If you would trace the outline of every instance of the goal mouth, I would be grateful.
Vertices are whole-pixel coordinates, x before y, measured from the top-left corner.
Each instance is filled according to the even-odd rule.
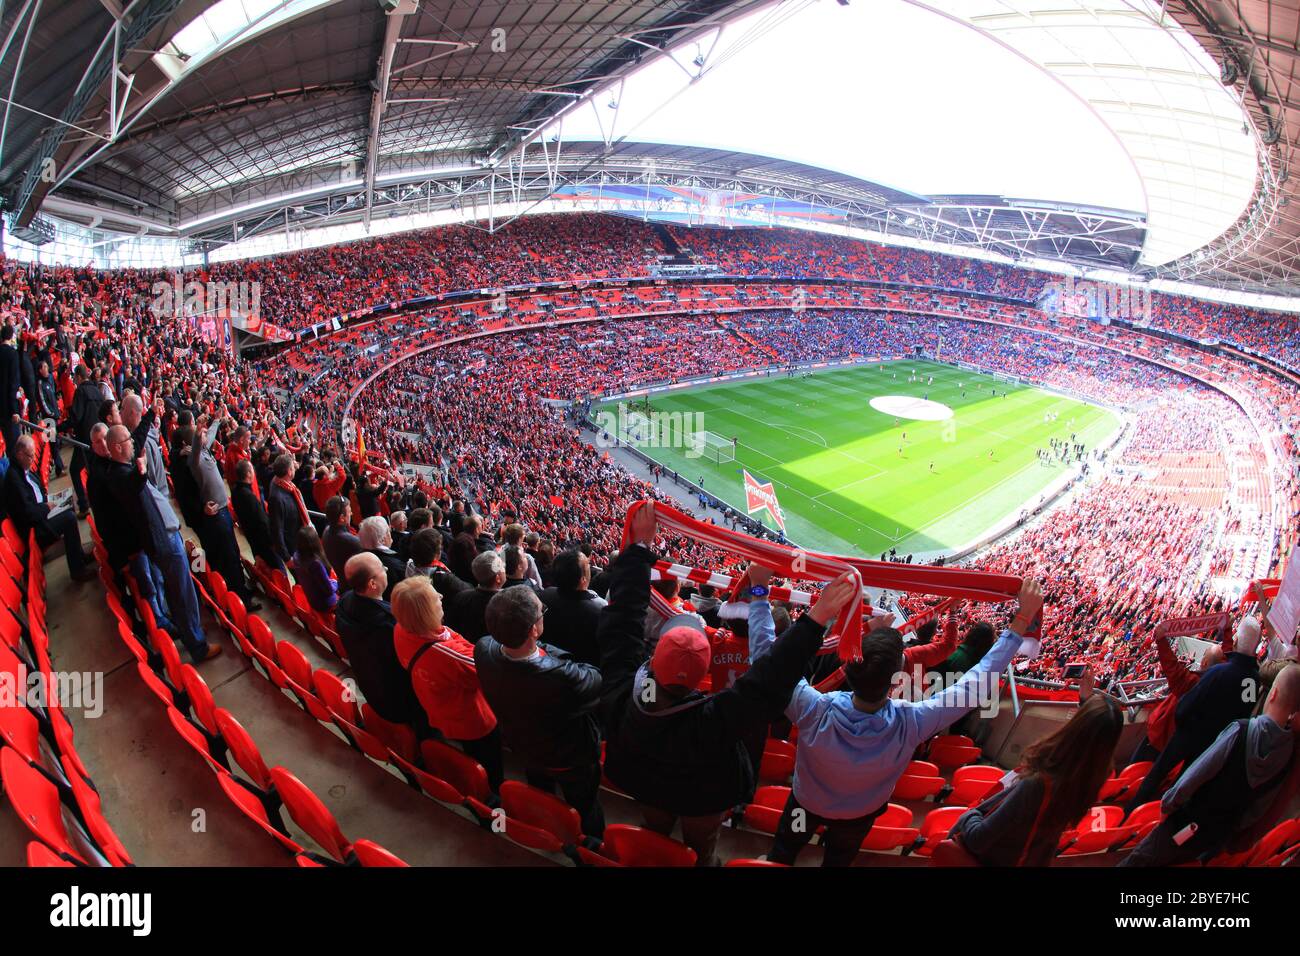
[[[872,408],[883,414],[911,420],[932,421],[944,421],[953,417],[954,413],[952,407],[939,402],[908,396],[891,395],[872,398],[869,403]]]
[[[693,434],[687,457],[703,458],[716,463],[730,462],[735,460],[735,445],[731,439],[708,431],[703,431]]]

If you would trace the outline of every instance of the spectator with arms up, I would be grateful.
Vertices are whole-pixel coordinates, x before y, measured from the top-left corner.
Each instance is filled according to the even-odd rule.
[[[715,865],[717,836],[725,816],[737,805],[748,801],[754,792],[754,763],[743,742],[775,720],[821,644],[826,624],[851,600],[859,584],[849,571],[830,584],[810,611],[773,643],[775,629],[766,592],[772,571],[751,565],[748,618],[751,648],[757,648],[751,667],[728,688],[710,695],[695,689],[709,670],[712,650],[701,619],[692,614],[676,614],[665,623],[649,660],[645,628],[655,554],[650,549],[656,529],[652,504],[638,510],[632,529],[634,543],[623,551],[611,569],[610,604],[603,610],[598,638],[605,688],[603,706],[609,738],[605,770],[610,779],[642,803],[646,827],[669,836],[681,818],[683,841],[696,851],[699,866]]]
[[[851,866],[876,817],[882,813],[917,746],[976,707],[982,690],[996,691],[998,676],[1011,662],[1042,605],[1042,590],[1035,580],[1026,580],[1020,591],[1018,611],[1009,628],[959,682],[919,704],[890,698],[896,675],[904,665],[903,642],[897,630],[883,627],[863,637],[861,658],[844,665],[848,690],[823,695],[801,680],[784,713],[800,731],[793,786],[768,859],[791,865],[820,825],[825,825],[823,866]],[[756,659],[762,652],[761,646],[750,651]]]

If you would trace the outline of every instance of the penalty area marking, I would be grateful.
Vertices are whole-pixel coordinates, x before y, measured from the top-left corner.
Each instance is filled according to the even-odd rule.
[[[953,409],[947,405],[939,402],[902,395],[889,395],[872,398],[869,403],[872,408],[883,414],[900,418],[925,421],[944,421],[954,417]]]

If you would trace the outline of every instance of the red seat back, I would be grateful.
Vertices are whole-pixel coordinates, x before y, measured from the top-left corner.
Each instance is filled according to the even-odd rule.
[[[340,863],[346,863],[352,844],[343,835],[334,816],[319,797],[305,784],[283,767],[271,768],[271,777],[286,809],[292,818],[319,846]]]

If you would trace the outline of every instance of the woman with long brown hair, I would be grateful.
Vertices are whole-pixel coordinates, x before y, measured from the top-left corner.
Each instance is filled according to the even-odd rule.
[[[984,866],[1045,866],[1051,863],[1063,832],[1082,823],[1113,767],[1114,752],[1123,726],[1123,715],[1112,699],[1103,694],[1092,694],[1061,728],[1026,749],[1012,783],[966,812],[953,826],[949,836]]]

